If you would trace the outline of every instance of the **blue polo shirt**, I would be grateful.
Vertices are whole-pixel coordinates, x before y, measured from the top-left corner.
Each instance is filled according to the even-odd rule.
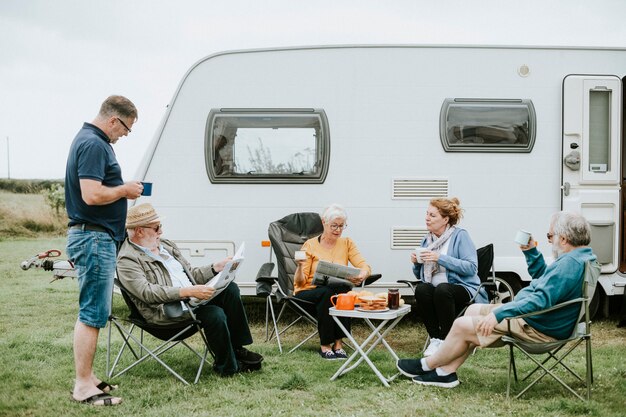
[[[120,242],[124,240],[127,209],[127,198],[122,198],[112,203],[104,205],[89,205],[84,202],[80,187],[80,179],[89,179],[99,181],[105,186],[113,187],[124,184],[120,166],[116,159],[115,154],[107,136],[102,130],[90,123],[85,123],[74,139],[70,149],[66,167],[65,186],[66,208],[69,220],[69,226],[86,223],[104,227],[115,240]]]

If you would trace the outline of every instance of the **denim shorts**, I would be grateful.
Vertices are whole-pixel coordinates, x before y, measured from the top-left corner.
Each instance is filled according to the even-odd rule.
[[[78,317],[79,321],[91,327],[98,328],[105,328],[111,311],[111,305],[116,265],[116,242],[108,233],[96,231],[83,231],[71,228],[68,232],[67,252],[69,260],[73,262],[77,271],[79,288],[79,312]]]

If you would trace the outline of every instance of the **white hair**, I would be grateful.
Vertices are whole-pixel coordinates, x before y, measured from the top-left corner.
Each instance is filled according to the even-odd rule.
[[[342,219],[347,221],[347,213],[344,207],[338,204],[334,203],[324,209],[320,216],[325,223],[328,223],[336,219]]]
[[[562,211],[554,214],[551,222],[554,234],[565,238],[569,244],[575,247],[584,246],[588,245],[591,240],[591,229],[587,220],[582,215],[575,213]]]

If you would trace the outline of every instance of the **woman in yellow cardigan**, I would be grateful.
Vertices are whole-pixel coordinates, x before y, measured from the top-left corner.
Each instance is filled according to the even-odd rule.
[[[349,279],[353,284],[358,285],[371,274],[371,269],[359,251],[352,239],[341,237],[343,231],[347,226],[347,214],[344,208],[337,204],[332,204],[323,211],[321,218],[324,229],[321,235],[307,240],[303,245],[301,250],[306,251],[306,259],[297,261],[298,265],[294,277],[294,292],[296,297],[308,301],[315,302],[320,340],[320,355],[326,360],[347,359],[346,353],[343,349],[342,339],[345,335],[329,314],[329,309],[332,305],[329,298],[335,294],[344,293],[350,290],[349,285],[329,286],[318,286],[312,285],[313,277],[319,260],[345,265],[349,264],[361,270],[360,275]],[[342,319],[343,324],[349,331],[350,327],[349,319]]]

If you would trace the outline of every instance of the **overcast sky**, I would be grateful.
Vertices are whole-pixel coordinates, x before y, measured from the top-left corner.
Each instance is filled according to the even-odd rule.
[[[314,1],[278,0],[167,1],[159,0],[0,0],[0,177],[20,178],[63,178],[70,143],[83,122],[92,120],[104,98],[111,94],[125,95],[137,105],[140,117],[131,134],[114,145],[126,180],[131,180],[180,80],[191,65],[205,56],[225,50],[285,46],[340,44],[475,44],[595,46],[626,47],[626,0],[518,0],[318,0]]]

